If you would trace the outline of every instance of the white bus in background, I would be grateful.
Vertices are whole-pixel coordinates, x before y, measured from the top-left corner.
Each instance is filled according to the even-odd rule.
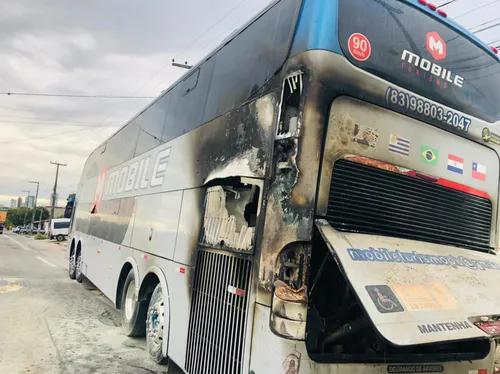
[[[125,334],[146,337],[149,354],[158,364],[173,361],[187,373],[272,374],[437,372],[459,374],[492,372],[500,306],[500,261],[496,258],[499,186],[500,64],[497,56],[479,41],[421,1],[377,0],[277,0],[196,66],[100,146],[87,159],[79,185],[68,246],[69,276],[81,281],[85,275],[121,310]]]

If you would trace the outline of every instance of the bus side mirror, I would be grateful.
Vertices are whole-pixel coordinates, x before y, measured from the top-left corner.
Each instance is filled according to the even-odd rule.
[[[274,334],[286,339],[295,340],[304,340],[306,331],[307,309],[307,290],[305,286],[295,290],[281,280],[275,281],[272,303],[272,307],[270,319],[270,327]]]

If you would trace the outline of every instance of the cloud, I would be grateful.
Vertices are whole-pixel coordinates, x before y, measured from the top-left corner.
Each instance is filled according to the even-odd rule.
[[[0,0],[0,86],[2,92],[42,92],[83,94],[156,96],[186,71],[169,66],[171,59],[182,51],[178,59],[189,59],[192,64],[199,60],[222,39],[270,1],[266,0],[236,2],[232,0],[215,0],[211,1],[187,0],[183,2],[154,0],[146,3],[129,0],[70,2],[62,0],[31,1],[27,0]],[[60,168],[58,191],[62,204],[69,193],[75,192],[86,159],[92,150],[148,104],[149,100],[76,99],[44,97],[0,96],[0,204],[10,205],[10,199],[27,195],[20,190],[30,189],[35,194],[35,185],[26,183],[30,180],[40,181],[39,199],[48,203],[56,171],[50,160],[69,164]],[[38,137],[45,138],[29,141],[18,141]]]
[[[177,55],[177,60],[195,63],[256,12],[268,4],[270,0],[213,0],[157,1],[139,2],[132,0],[88,0],[83,2],[59,0],[32,1],[28,0],[0,0],[0,86],[2,91],[69,93],[79,94],[155,96],[186,72],[169,66],[171,59]],[[0,203],[9,204],[12,197],[25,196],[21,191],[28,188],[34,193],[34,185],[27,184],[28,179],[40,181],[40,198],[48,200],[54,183],[55,168],[49,161],[65,162],[69,165],[60,169],[58,192],[62,200],[76,189],[85,160],[93,149],[136,113],[147,105],[149,100],[76,99],[45,97],[0,96]],[[454,2],[448,11],[451,17],[489,0],[480,0],[474,4],[463,1]],[[459,20],[471,25],[477,24],[482,13],[469,17],[464,17]],[[498,6],[487,10],[489,14],[498,14]],[[31,141],[17,141],[38,137],[45,138]]]

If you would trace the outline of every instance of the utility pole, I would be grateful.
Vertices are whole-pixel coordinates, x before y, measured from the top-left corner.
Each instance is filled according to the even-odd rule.
[[[39,182],[37,181],[28,181],[28,183],[30,183],[37,184],[33,210],[32,214],[31,227],[31,233],[33,233],[34,224],[36,211],[38,194],[39,188]],[[42,223],[39,223],[37,230],[37,234],[41,233],[40,232],[40,224]]]
[[[67,166],[67,164],[57,163],[59,162],[53,162],[51,161],[50,163],[57,166],[55,180],[53,191],[51,211],[49,223],[50,224],[54,217],[54,209],[56,204],[57,184],[58,180],[59,166]]]
[[[30,194],[30,190],[22,190],[22,192],[26,192],[28,193],[26,203],[26,207],[27,209],[28,207]],[[25,223],[26,219],[27,210],[26,208],[25,212],[23,220],[23,226],[25,226],[26,222]]]

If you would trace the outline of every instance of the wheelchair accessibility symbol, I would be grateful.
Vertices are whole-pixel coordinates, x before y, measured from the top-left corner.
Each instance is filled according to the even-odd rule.
[[[404,308],[390,287],[386,285],[375,285],[371,286],[367,286],[365,287],[368,293],[375,305],[377,309],[380,313],[388,313],[403,312]]]

